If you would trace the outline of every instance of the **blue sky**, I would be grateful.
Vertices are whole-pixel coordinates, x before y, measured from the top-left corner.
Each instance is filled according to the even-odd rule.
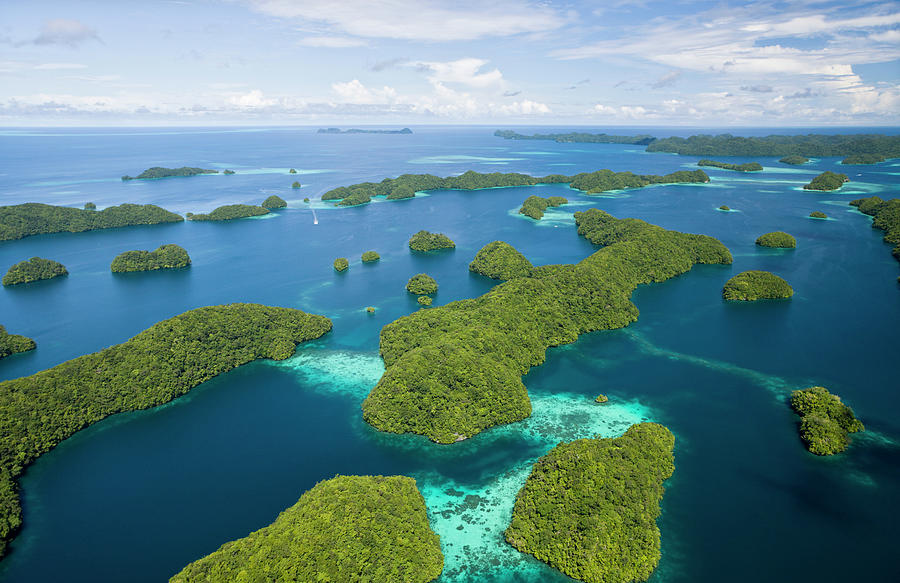
[[[576,2],[509,0],[443,2],[427,0],[156,0],[0,1],[0,125],[421,124],[462,123],[492,124],[762,126],[785,125],[900,125],[900,2],[764,2],[742,3],[635,0]]]

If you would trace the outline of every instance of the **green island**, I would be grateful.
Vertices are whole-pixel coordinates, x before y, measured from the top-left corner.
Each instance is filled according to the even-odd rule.
[[[840,397],[831,393],[824,387],[816,386],[805,389],[792,391],[790,403],[792,408],[801,418],[800,427],[800,436],[809,451],[817,455],[831,455],[844,451],[850,443],[849,433],[864,431],[864,425],[855,417],[851,408],[841,402]]]
[[[849,182],[848,175],[841,173],[835,173],[830,171],[826,171],[821,174],[813,178],[810,183],[803,186],[803,190],[831,191],[840,189],[844,183]]]
[[[21,508],[15,481],[30,463],[76,432],[113,414],[150,408],[169,402],[207,380],[243,364],[262,358],[281,360],[292,356],[297,344],[320,337],[332,329],[332,322],[327,318],[293,309],[243,303],[198,308],[160,322],[123,343],[76,358],[32,375],[0,383],[0,557],[21,524]]]
[[[438,284],[432,277],[424,273],[420,273],[410,278],[406,285],[406,290],[410,293],[416,295],[426,295],[436,293],[438,289]]]
[[[242,538],[222,545],[218,550],[190,564],[170,579],[170,583],[216,583],[325,582],[358,583],[391,582],[426,583],[441,575],[444,560],[440,547],[440,538],[429,526],[424,499],[412,478],[404,476],[339,476],[320,482],[302,495],[297,503],[281,513],[273,523]]]
[[[729,206],[725,205],[720,205],[722,206],[718,207],[718,210],[725,211],[729,211],[731,210]]]
[[[454,249],[456,245],[449,237],[441,233],[434,233],[424,230],[420,230],[411,237],[408,243],[411,250],[422,252],[444,249]]]
[[[228,169],[227,169],[223,171],[224,176],[225,175],[234,175],[235,173],[235,171]]]
[[[144,171],[136,177],[126,175],[121,177],[123,181],[136,180],[145,180],[166,178],[173,177],[187,177],[204,174],[217,174],[218,170],[206,169],[191,167],[169,168],[161,167],[152,167]]]
[[[654,422],[632,425],[621,437],[585,439],[559,444],[535,463],[525,484],[516,497],[511,523],[505,532],[505,539],[519,551],[530,554],[572,578],[589,583],[627,583],[647,580],[661,559],[660,532],[656,522],[665,488],[662,483],[674,473],[674,435],[665,427]]]
[[[595,402],[599,404],[607,403],[609,399],[606,395],[602,394],[601,394],[595,398]]]
[[[366,312],[370,314],[371,314],[375,313],[376,309],[372,306],[368,306],[366,309]]]
[[[645,145],[649,144],[656,139],[652,136],[648,135],[626,136],[609,135],[604,133],[595,134],[576,132],[565,133],[524,135],[510,130],[496,130],[493,136],[514,140],[537,140],[554,141],[560,143],[593,143],[616,144]]]
[[[749,270],[738,274],[728,280],[723,288],[723,296],[724,300],[755,301],[761,299],[784,299],[792,297],[794,293],[792,288],[784,279],[767,271]]]
[[[520,377],[544,361],[547,348],[573,342],[583,333],[624,327],[638,318],[638,310],[629,298],[637,285],[663,281],[690,270],[695,263],[730,264],[733,260],[727,248],[712,237],[670,231],[637,219],[618,219],[596,208],[574,214],[579,233],[598,245],[607,245],[577,264],[539,266],[527,277],[518,277],[498,285],[484,295],[409,314],[383,327],[380,334],[380,352],[387,370],[362,404],[364,419],[378,430],[396,433],[418,433],[445,445],[466,439],[490,427],[523,419],[531,415],[531,402]]]
[[[202,213],[197,214],[189,213],[186,215],[189,220],[194,221],[223,221],[264,215],[270,213],[269,209],[260,206],[243,204],[233,204],[231,205],[223,205],[206,214]]]
[[[639,175],[629,172],[616,172],[605,169],[597,171],[572,175],[552,175],[537,177],[519,173],[480,173],[470,170],[460,175],[443,178],[428,174],[405,174],[393,179],[387,178],[378,183],[368,182],[334,188],[321,195],[323,201],[337,200],[342,205],[347,206],[368,203],[373,197],[384,196],[388,200],[411,198],[419,191],[452,190],[473,190],[502,187],[527,186],[542,184],[569,184],[573,188],[592,194],[609,191],[643,187],[655,184],[709,183],[709,176],[701,170],[689,171],[678,171],[665,175]]]
[[[362,253],[361,259],[363,263],[369,263],[378,261],[380,259],[380,255],[376,251],[370,250]]]
[[[738,164],[726,163],[707,159],[703,159],[698,162],[698,166],[706,166],[742,172],[750,172],[763,170],[763,166],[757,162]]]
[[[22,335],[13,334],[9,334],[3,325],[0,325],[0,359],[4,358],[13,354],[29,351],[36,348],[36,344],[33,339],[27,337]]]
[[[155,251],[135,250],[126,251],[116,256],[111,263],[111,271],[115,273],[146,271],[187,267],[191,264],[191,260],[186,250],[178,245],[174,244],[167,244],[158,247]]]
[[[84,210],[96,210],[96,204],[92,202],[88,202],[84,204]]]
[[[344,130],[339,129],[341,128],[329,127],[331,128],[322,128],[317,131],[318,134],[383,134],[406,135],[414,133],[410,128],[403,128],[399,130],[382,130],[360,129],[353,128]]]
[[[801,165],[805,164],[809,162],[809,158],[799,155],[790,155],[784,157],[779,160],[779,162],[791,165]]]
[[[500,241],[494,241],[481,248],[467,268],[471,271],[493,279],[508,280],[518,277],[526,277],[532,273],[533,266],[529,260],[517,250],[506,242]]]
[[[900,157],[900,136],[875,134],[849,134],[829,135],[815,134],[790,136],[774,135],[763,137],[741,137],[728,134],[718,135],[695,135],[687,138],[673,137],[656,140],[648,145],[646,152],[665,152],[696,156],[740,156],[747,157],[776,156],[785,157],[795,155],[807,157],[848,156],[855,154],[879,154],[887,158]]]
[[[426,307],[431,305],[433,301],[432,298],[426,295],[422,295],[417,298],[417,302],[422,306]]]
[[[289,174],[297,174],[297,170],[294,168],[290,168],[289,170]]]
[[[549,207],[557,207],[570,202],[565,198],[560,196],[542,197],[531,194],[523,203],[518,212],[531,218],[539,220],[543,217],[545,210]]]
[[[33,256],[31,259],[17,263],[10,267],[6,274],[2,277],[2,285],[7,286],[23,284],[68,275],[68,272],[64,265],[56,261]]]
[[[347,258],[340,257],[335,259],[333,263],[333,267],[335,271],[339,272],[343,272],[349,268],[349,262]]]
[[[291,186],[292,189],[297,189],[301,188],[301,183],[298,181],[294,181]]]
[[[73,233],[100,229],[142,225],[151,225],[184,221],[183,217],[154,205],[125,204],[106,208],[101,211],[80,209],[35,203],[26,203],[18,205],[0,206],[0,241],[20,239],[29,236],[65,232]]]
[[[271,210],[284,208],[288,206],[287,205],[286,201],[280,197],[276,195],[271,195],[265,199],[261,205],[261,207]]]
[[[759,246],[774,248],[796,248],[796,239],[788,233],[781,231],[776,231],[774,232],[766,233],[757,238],[755,243]]]
[[[868,165],[880,163],[886,161],[886,156],[879,154],[855,154],[844,158],[841,163],[844,165]]]
[[[814,211],[810,213],[809,217],[811,218],[824,219],[828,218],[826,214],[820,211]]]
[[[859,211],[873,217],[872,227],[885,231],[883,239],[886,243],[895,244],[892,255],[900,262],[900,198],[891,199],[886,201],[877,196],[853,200],[849,204],[858,208]]]

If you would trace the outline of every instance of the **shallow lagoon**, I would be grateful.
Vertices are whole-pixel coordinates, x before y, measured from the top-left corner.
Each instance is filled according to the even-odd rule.
[[[283,363],[257,362],[223,375],[163,408],[114,417],[77,435],[33,465],[22,481],[26,526],[0,565],[2,581],[160,581],[221,544],[267,524],[317,481],[340,474],[407,474],[417,478],[447,556],[443,581],[547,581],[568,579],[504,546],[502,535],[514,495],[530,464],[560,440],[622,433],[629,423],[647,419],[665,423],[676,435],[676,470],[662,504],[663,559],[652,581],[889,580],[900,574],[892,557],[900,473],[896,348],[900,310],[897,263],[868,218],[844,205],[854,197],[895,194],[900,180],[887,165],[868,167],[839,193],[802,192],[808,174],[765,171],[748,175],[710,169],[710,185],[666,186],[588,197],[561,185],[452,192],[344,209],[315,204],[319,225],[301,201],[336,186],[409,172],[516,171],[545,174],[606,168],[647,173],[673,172],[697,159],[644,153],[628,146],[505,141],[490,135],[494,128],[421,129],[411,136],[319,136],[308,130],[210,133],[206,131],[55,131],[0,134],[0,204],[36,201],[57,204],[152,202],[177,211],[204,212],[222,203],[255,202],[274,192],[290,202],[273,220],[166,225],[36,237],[0,244],[0,266],[38,255],[62,261],[72,274],[65,279],[0,290],[0,324],[36,339],[39,350],[0,361],[0,378],[14,378],[123,340],[163,318],[203,305],[245,300],[294,307],[332,317],[335,331]],[[572,345],[549,350],[547,362],[524,377],[534,403],[534,417],[447,448],[416,437],[379,434],[362,422],[358,405],[383,370],[376,348],[380,326],[419,307],[402,288],[409,276],[426,270],[440,283],[436,304],[485,293],[495,282],[467,273],[466,265],[482,245],[497,238],[509,242],[537,264],[579,261],[594,249],[575,232],[570,213],[589,205],[675,229],[718,236],[735,254],[734,266],[703,266],[663,284],[640,287],[633,297],[642,317],[627,329],[584,336]],[[791,388],[823,384],[851,404],[868,429],[844,455],[824,460],[804,452],[786,398]],[[797,293],[792,301],[737,306],[720,301],[721,286],[734,272],[766,268],[788,279]],[[164,273],[112,275],[108,264],[121,250],[154,248],[176,242],[192,254],[192,268]],[[116,177],[154,165],[183,165],[235,169],[239,174],[124,184]],[[447,233],[459,246],[452,252],[413,256],[405,245],[410,234],[422,228]],[[514,213],[529,194],[566,196],[574,204],[550,210],[539,224]],[[787,252],[758,249],[756,236],[777,229],[793,233],[799,248]],[[840,170],[838,158],[804,165],[803,170]],[[337,255],[351,258],[350,271],[335,275],[330,264]],[[362,265],[358,255],[371,248],[383,256],[375,265]],[[290,189],[289,167],[304,171],[300,192]],[[810,221],[812,210],[824,210],[833,221]],[[610,405],[593,404],[597,393],[609,394]],[[724,203],[740,213],[715,212]]]

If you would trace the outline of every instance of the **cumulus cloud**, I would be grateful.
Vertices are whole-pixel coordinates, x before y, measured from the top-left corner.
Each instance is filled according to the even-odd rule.
[[[414,64],[418,69],[429,73],[429,80],[433,83],[456,83],[475,88],[484,88],[492,86],[499,86],[503,84],[503,77],[501,72],[497,69],[482,72],[483,67],[489,62],[485,60],[476,58],[466,58],[458,60],[445,62],[418,62]]]
[[[390,103],[396,100],[397,94],[396,90],[386,86],[379,90],[368,88],[356,79],[345,83],[334,83],[331,87],[341,102],[357,104],[365,104]]]
[[[255,89],[243,94],[235,95],[229,98],[228,101],[231,105],[241,108],[253,109],[273,106],[279,102],[276,99],[266,98],[261,90]]]
[[[33,41],[35,45],[60,45],[75,48],[83,43],[92,40],[101,41],[95,29],[88,26],[77,20],[61,19],[53,19],[44,23],[41,32]]]

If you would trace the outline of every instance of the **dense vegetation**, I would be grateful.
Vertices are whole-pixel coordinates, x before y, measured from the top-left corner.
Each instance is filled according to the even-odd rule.
[[[800,435],[808,450],[816,455],[830,455],[844,451],[850,442],[849,433],[864,431],[864,426],[854,415],[852,409],[841,402],[840,397],[832,394],[823,387],[817,386],[791,392],[791,406],[797,414],[801,416]]]
[[[158,323],[125,342],[69,361],[27,377],[0,382],[0,556],[5,550],[6,544],[21,523],[21,512],[15,482],[27,465],[74,433],[112,414],[150,408],[173,400],[201,383],[238,366],[260,358],[284,359],[293,355],[297,343],[320,337],[332,328],[331,320],[322,316],[310,315],[298,310],[253,304],[232,304],[194,309]]]
[[[794,292],[790,285],[783,278],[766,271],[749,270],[738,274],[727,281],[723,288],[723,299],[728,300],[753,301],[761,299],[783,299],[792,297]]]
[[[413,134],[412,130],[408,128],[403,128],[400,130],[377,130],[357,129],[353,128],[345,130],[341,130],[340,128],[330,127],[332,128],[321,128],[316,132],[320,134]]]
[[[221,221],[265,215],[271,211],[261,206],[241,204],[233,204],[221,206],[206,214],[189,214],[188,219],[192,221]]]
[[[457,245],[448,237],[441,233],[432,233],[426,230],[422,230],[412,235],[408,243],[411,250],[423,252],[442,249],[453,249]]]
[[[839,189],[849,180],[848,175],[841,173],[835,173],[830,171],[826,171],[811,180],[811,182],[803,186],[803,189],[809,190],[826,191],[831,191]]]
[[[791,235],[782,231],[777,231],[768,233],[762,235],[756,239],[756,245],[765,247],[778,248],[796,248],[796,239]]]
[[[3,325],[0,325],[0,359],[15,353],[25,352],[36,348],[36,343],[30,338],[21,335],[9,334]]]
[[[809,162],[809,158],[799,155],[790,155],[784,157],[779,160],[779,162],[791,165],[801,165],[805,164]]]
[[[559,196],[543,197],[532,195],[527,198],[518,212],[537,220],[542,218],[545,210],[549,207],[557,207],[569,202],[566,198]]]
[[[272,210],[275,209],[285,208],[287,205],[286,201],[280,197],[276,195],[271,195],[265,199],[261,205],[263,208]]]
[[[558,445],[536,462],[524,486],[517,495],[511,523],[505,532],[506,540],[520,551],[528,553],[575,579],[591,583],[627,583],[647,580],[661,558],[659,529],[656,523],[664,490],[663,482],[674,473],[673,455],[674,437],[666,427],[654,423],[641,423],[630,427],[620,438],[583,439]]]
[[[301,187],[301,183],[298,181],[294,181],[291,186],[291,188],[296,189],[302,188]]]
[[[49,279],[69,274],[64,265],[56,261],[33,256],[31,259],[17,263],[10,267],[6,274],[2,277],[2,285],[7,286],[20,284]]]
[[[666,152],[697,156],[741,156],[745,157],[798,155],[806,157],[845,156],[856,154],[881,154],[887,158],[900,157],[900,136],[872,134],[819,135],[815,134],[790,136],[774,135],[763,137],[739,137],[728,134],[713,135],[697,135],[687,138],[673,137],[656,140],[647,147],[647,152]]]
[[[228,169],[227,169],[223,171],[224,176],[225,175],[234,175],[235,173],[235,171]]]
[[[729,206],[725,205],[720,205],[722,206],[718,207],[718,210],[726,211],[730,211],[731,210]]]
[[[707,159],[703,159],[698,162],[698,166],[708,166],[723,169],[744,172],[759,171],[763,170],[763,166],[757,162],[738,164],[726,163]]]
[[[494,136],[515,140],[549,140],[561,143],[594,143],[617,144],[647,145],[656,139],[649,135],[623,136],[610,135],[603,133],[597,134],[574,132],[568,133],[524,135],[510,130],[495,130]]]
[[[820,211],[814,211],[810,213],[809,217],[812,218],[824,219],[828,217],[827,216],[826,214]]]
[[[424,499],[417,489],[415,479],[403,476],[339,476],[319,483],[302,495],[296,504],[282,512],[273,523],[238,540],[227,543],[211,554],[190,564],[171,579],[169,583],[261,583],[284,582],[380,583],[384,582],[425,583],[438,577],[443,569],[443,556],[440,549],[440,538],[429,526]]]
[[[114,258],[111,264],[111,272],[126,272],[145,271],[186,267],[191,264],[191,260],[186,250],[175,243],[159,246],[155,251],[137,250],[125,251]]]
[[[96,210],[96,204],[92,202],[88,202],[84,204],[84,210]]]
[[[372,250],[363,253],[361,257],[362,262],[365,263],[374,262],[380,260],[380,255],[376,252]]]
[[[547,347],[569,343],[585,332],[623,327],[637,319],[638,311],[629,298],[636,285],[662,281],[687,271],[696,263],[731,263],[732,256],[720,242],[710,237],[669,231],[636,219],[617,219],[597,209],[574,213],[580,234],[605,247],[575,265],[553,265],[534,268],[529,277],[519,277],[503,283],[478,298],[453,302],[436,308],[415,312],[383,327],[380,337],[380,352],[387,370],[362,405],[365,420],[378,429],[395,433],[414,432],[441,443],[451,443],[470,437],[489,427],[520,420],[531,415],[531,402],[521,378],[531,367],[543,363]]]
[[[885,201],[876,195],[872,197],[853,200],[849,204],[857,207],[863,213],[873,217],[872,228],[885,230],[884,241],[895,245],[892,254],[900,262],[900,198],[896,198]]]
[[[106,208],[101,211],[88,210],[48,205],[39,203],[26,203],[12,206],[0,206],[0,241],[18,239],[33,235],[63,232],[80,232],[98,229],[177,222],[184,221],[183,217],[154,205],[125,204]]]
[[[478,252],[469,266],[469,270],[494,279],[506,280],[530,275],[533,266],[528,259],[508,243],[501,241],[494,241],[486,245]]]
[[[334,270],[339,272],[343,272],[349,268],[349,262],[347,258],[340,257],[335,259],[333,263]]]
[[[424,273],[420,273],[411,277],[406,285],[406,289],[409,293],[417,295],[426,295],[436,293],[438,289],[438,284],[432,277]]]
[[[432,298],[426,295],[422,295],[417,298],[417,302],[422,306],[426,307],[431,305],[433,301]]]
[[[127,175],[121,177],[123,181],[131,180],[156,179],[171,177],[186,177],[204,174],[217,174],[218,170],[205,169],[193,167],[168,168],[160,167],[153,167],[144,171],[136,177],[132,177]]]
[[[654,184],[687,183],[709,183],[709,178],[702,170],[688,171],[679,171],[666,175],[637,175],[630,172],[615,172],[608,170],[577,174],[573,176],[555,175],[536,177],[519,173],[478,173],[470,170],[460,175],[443,178],[428,174],[417,175],[405,174],[393,179],[387,178],[378,183],[368,182],[334,188],[322,195],[322,201],[337,200],[348,206],[370,202],[372,197],[383,196],[390,200],[412,198],[417,191],[454,189],[465,190],[518,186],[529,186],[541,184],[570,183],[572,187],[590,194],[628,188],[638,188]]]
[[[877,164],[886,160],[885,156],[880,154],[857,154],[845,157],[842,161],[842,164],[847,165],[862,165]]]

